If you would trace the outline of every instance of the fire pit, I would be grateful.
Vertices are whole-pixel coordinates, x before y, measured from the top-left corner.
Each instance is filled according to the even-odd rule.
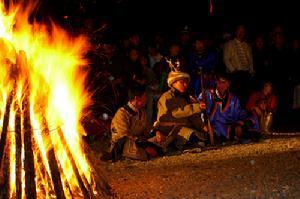
[[[0,168],[3,180],[0,194],[0,198],[99,198],[101,194],[106,194],[109,188],[104,179],[100,177],[90,164],[84,152],[84,145],[81,138],[85,133],[79,121],[82,116],[82,110],[91,103],[89,93],[85,90],[84,83],[87,73],[87,62],[83,57],[89,47],[87,39],[81,36],[73,37],[53,23],[49,26],[37,23],[28,24],[28,19],[35,5],[25,6],[10,6],[8,11],[1,0],[0,5],[0,118],[2,123],[0,137]]]

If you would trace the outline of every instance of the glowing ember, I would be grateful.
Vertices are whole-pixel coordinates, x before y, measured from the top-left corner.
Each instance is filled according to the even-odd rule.
[[[84,107],[90,103],[89,93],[84,90],[84,82],[86,75],[86,61],[83,54],[89,49],[88,41],[83,37],[73,38],[55,24],[48,26],[36,23],[29,24],[28,19],[34,5],[25,7],[19,6],[11,6],[8,12],[4,7],[4,3],[0,1],[0,116],[2,127],[0,145],[0,165],[3,172],[4,183],[3,197],[12,198],[34,198],[38,197],[47,198],[55,196],[59,198],[89,198],[95,196],[96,188],[93,172],[83,152],[81,138],[85,133],[79,121]]]

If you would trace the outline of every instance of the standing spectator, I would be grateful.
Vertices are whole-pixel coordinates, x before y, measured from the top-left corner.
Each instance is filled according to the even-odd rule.
[[[276,89],[278,93],[278,111],[281,112],[285,112],[291,109],[292,103],[292,91],[290,77],[291,79],[291,54],[288,48],[286,41],[285,35],[282,33],[276,33],[274,36],[274,43],[270,50],[270,67],[272,71],[270,78]]]
[[[292,64],[292,68],[291,70],[293,86],[294,93],[293,106],[294,109],[299,108],[300,108],[300,77],[298,71],[300,67],[300,50],[299,46],[300,42],[298,38],[294,38],[292,41],[291,45],[292,49],[291,56],[293,57],[291,58]]]
[[[255,39],[253,49],[253,61],[255,73],[255,75],[259,83],[269,78],[270,70],[268,53],[266,45],[265,39],[262,35],[258,35]]]
[[[182,51],[181,47],[178,43],[174,42],[170,44],[168,55],[164,57],[163,62],[163,63],[168,70],[171,71],[187,71],[186,64],[186,60],[182,57],[181,53]]]
[[[233,90],[240,98],[242,104],[245,104],[249,90],[250,81],[251,77],[254,73],[253,65],[252,50],[250,45],[246,41],[246,29],[244,25],[239,25],[236,29],[236,33],[235,38],[227,42],[224,47],[223,58],[225,64],[228,72],[232,75],[232,84]]]
[[[194,40],[193,45],[193,50],[189,57],[189,61],[190,73],[192,77],[192,82],[191,87],[196,97],[200,94],[201,90],[200,72],[203,72],[203,74],[205,85],[203,85],[207,88],[211,88],[213,85],[213,75],[214,71],[217,61],[217,56],[215,52],[207,48],[206,43],[204,38],[198,37]]]
[[[181,54],[186,61],[188,58],[191,47],[191,31],[188,25],[185,25],[181,31],[180,30],[179,37],[179,43],[181,50]]]
[[[148,48],[148,53],[149,51],[148,55],[149,59],[150,68],[153,68],[155,64],[161,61],[163,57],[159,52],[155,46],[154,45],[150,45]]]
[[[124,53],[122,54],[126,54],[130,49],[134,49],[138,50],[141,54],[145,54],[147,50],[147,49],[142,43],[141,36],[137,33],[130,33],[123,38],[121,48],[122,46],[121,51]]]
[[[127,55],[128,57],[128,59],[126,67],[126,75],[128,79],[128,82],[129,86],[132,84],[138,83],[142,85],[144,85],[146,81],[146,80],[143,74],[143,70],[141,64],[139,60],[141,55],[140,51],[137,50],[139,49],[134,48],[130,48]]]
[[[167,47],[165,41],[165,39],[163,35],[159,33],[156,33],[154,36],[153,40],[153,44],[156,49],[157,49],[160,54],[165,55],[167,54]]]
[[[129,42],[128,47],[130,48],[134,48],[138,50],[141,54],[146,54],[147,48],[143,45],[141,37],[138,33],[134,33],[130,35],[129,36],[128,40]]]
[[[141,56],[139,60],[142,68],[143,75],[145,78],[144,86],[146,87],[147,98],[147,102],[146,111],[149,122],[152,122],[153,118],[154,104],[154,96],[155,94],[158,90],[158,82],[154,73],[150,67],[149,66],[149,62],[146,56]]]

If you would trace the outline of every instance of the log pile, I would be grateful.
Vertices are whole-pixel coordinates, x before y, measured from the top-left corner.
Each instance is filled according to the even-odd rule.
[[[44,195],[42,198],[47,198],[52,195],[59,199],[72,198],[78,198],[75,196],[83,196],[80,198],[99,198],[110,194],[110,188],[105,179],[102,178],[92,169],[92,180],[88,180],[81,170],[78,167],[64,133],[60,127],[55,131],[51,133],[57,133],[64,150],[67,156],[78,185],[78,189],[72,189],[65,173],[58,154],[51,138],[49,125],[45,115],[45,111],[41,110],[40,117],[40,128],[41,137],[47,148],[41,149],[34,132],[37,129],[33,129],[30,105],[30,82],[29,77],[24,81],[22,87],[22,94],[21,101],[16,95],[16,88],[17,76],[12,76],[13,85],[11,90],[7,96],[4,114],[0,116],[3,120],[0,136],[0,198],[6,199],[13,198],[19,199],[23,198],[32,199],[40,198]],[[26,64],[23,57],[18,64]],[[46,151],[46,161],[44,160],[42,151]],[[12,182],[12,171],[14,172],[14,179]],[[10,120],[12,120],[13,126],[10,125]],[[10,189],[13,183],[13,190]],[[24,56],[24,54],[19,55]]]

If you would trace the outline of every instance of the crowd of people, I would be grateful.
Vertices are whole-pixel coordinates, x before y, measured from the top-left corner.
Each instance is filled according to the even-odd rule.
[[[91,81],[94,90],[102,90],[97,95],[95,91],[94,98],[96,103],[103,95],[103,90],[99,89],[100,85],[110,84],[108,91],[113,93],[115,100],[106,101],[107,103],[114,102],[112,108],[111,133],[111,149],[109,155],[110,159],[117,160],[123,157],[144,160],[166,154],[171,149],[182,151],[187,148],[194,147],[201,147],[214,143],[236,142],[241,143],[258,140],[262,133],[270,133],[274,114],[278,115],[294,108],[299,108],[299,94],[296,89],[299,81],[296,71],[299,64],[299,38],[288,38],[284,29],[280,26],[276,26],[267,34],[258,34],[252,38],[247,38],[247,28],[243,25],[237,25],[233,34],[226,32],[218,38],[213,38],[206,34],[192,32],[187,25],[172,39],[164,37],[160,34],[156,33],[148,40],[138,33],[132,33],[118,41],[112,40],[103,40],[100,45],[95,44],[93,51],[88,54],[92,64]]]

